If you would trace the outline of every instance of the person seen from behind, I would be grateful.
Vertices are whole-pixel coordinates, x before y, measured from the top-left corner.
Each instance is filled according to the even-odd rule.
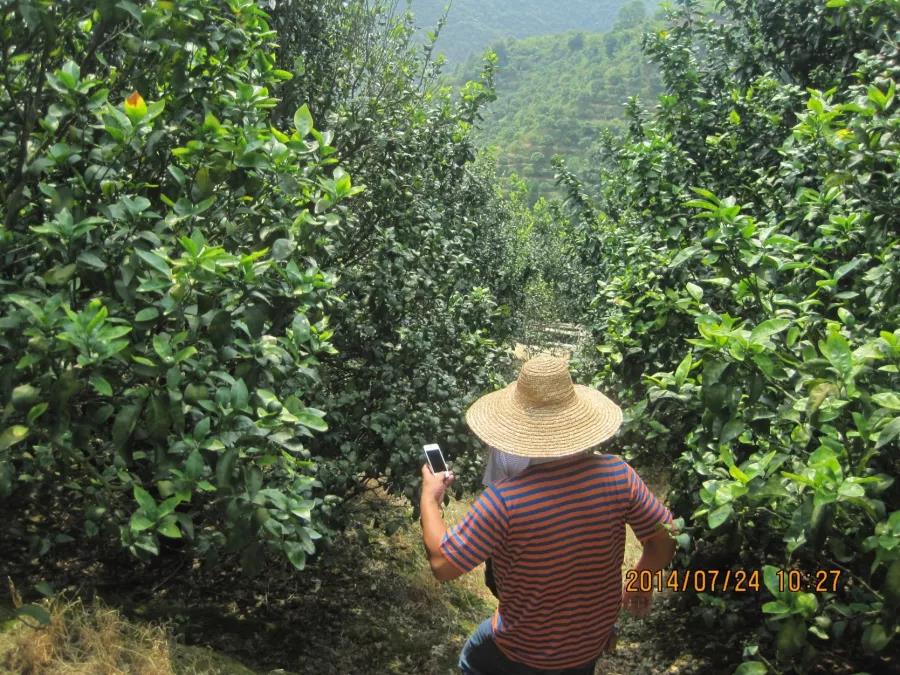
[[[468,639],[460,655],[459,668],[466,675],[593,675],[598,656],[613,645],[615,620],[622,607],[639,617],[648,615],[653,593],[622,591],[622,571],[627,523],[644,546],[635,570],[663,570],[674,557],[675,543],[665,526],[673,521],[672,514],[651,492],[631,466],[616,455],[593,453],[592,448],[612,437],[621,425],[622,413],[617,405],[594,388],[573,384],[566,361],[543,354],[525,362],[515,383],[477,399],[465,415],[471,430],[498,454],[490,460],[506,467],[486,476],[487,486],[459,524],[447,531],[439,508],[453,477],[451,472],[433,474],[426,464],[422,469],[421,517],[424,542],[434,576],[442,582],[457,578],[490,558],[499,607]]]

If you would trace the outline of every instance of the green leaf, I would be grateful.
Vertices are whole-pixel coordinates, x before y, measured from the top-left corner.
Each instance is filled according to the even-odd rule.
[[[716,211],[718,208],[718,206],[710,202],[703,200],[689,200],[684,202],[684,206],[688,208],[699,208],[708,211]]]
[[[193,346],[189,346],[181,350],[174,355],[174,359],[175,363],[179,363],[197,354],[198,350]]]
[[[33,588],[46,597],[51,597],[56,594],[51,585],[46,582],[42,581],[35,584]]]
[[[251,466],[247,469],[245,469],[245,485],[248,493],[252,499],[261,489],[263,482],[263,477],[261,469],[256,466]]]
[[[891,420],[892,421],[880,431],[875,448],[876,450],[893,441],[900,433],[900,417],[896,417]],[[0,448],[2,448],[2,442],[0,442]]]
[[[5,429],[0,435],[0,450],[5,450],[23,440],[29,435],[29,428],[21,425],[14,425]]]
[[[826,341],[819,341],[819,347],[821,352],[834,368],[844,375],[848,375],[852,367],[853,360],[848,341],[842,335],[835,333],[831,333],[828,337]]]
[[[720,434],[719,443],[721,445],[726,445],[742,434],[745,428],[743,421],[739,419],[731,419],[724,425]]]
[[[308,135],[313,128],[313,120],[307,104],[303,104],[295,113],[294,118],[294,125],[301,137]]]
[[[900,396],[893,392],[882,392],[872,396],[871,400],[881,407],[896,411],[900,411]]]
[[[46,402],[41,402],[31,407],[26,417],[27,424],[32,424],[49,408],[49,404]]]
[[[708,524],[710,529],[715,529],[719,527],[730,517],[733,512],[732,506],[729,504],[725,504],[715,509],[708,514]]]
[[[155,319],[159,316],[159,312],[156,308],[150,307],[142,310],[138,312],[135,316],[135,321],[139,322],[148,321]]]
[[[852,482],[844,481],[840,486],[838,490],[839,495],[850,498],[865,496],[865,490],[862,485]]]
[[[882,651],[891,640],[891,635],[887,632],[882,624],[878,623],[874,623],[867,626],[863,633],[862,640],[863,645],[866,650],[872,652]]]
[[[300,346],[309,340],[311,333],[310,323],[305,314],[297,314],[294,318],[292,323],[293,339],[296,345]]]
[[[735,466],[731,466],[729,469],[729,474],[734,478],[744,484],[748,483],[752,479],[747,474],[742,471],[739,467]]]
[[[95,375],[90,378],[90,385],[100,394],[104,396],[113,396],[113,390],[111,385],[103,376]]]
[[[791,612],[791,607],[779,600],[766,602],[762,606],[763,613],[779,615],[787,614]]]
[[[876,85],[869,85],[867,92],[869,100],[873,102],[878,108],[882,110],[886,107],[887,101],[887,97]]]
[[[207,112],[204,119],[203,128],[209,131],[218,132],[221,128],[221,124],[217,117],[211,112]]]
[[[141,11],[135,3],[128,0],[120,0],[117,6],[128,12],[137,22],[142,22],[142,15]]]
[[[311,429],[318,431],[325,431],[329,428],[327,424],[321,416],[311,413],[309,408],[296,413],[296,416],[301,424]]]
[[[188,477],[193,480],[199,479],[203,474],[205,467],[205,463],[202,455],[198,450],[192,451],[187,460],[185,466],[185,470]]]
[[[43,275],[44,280],[49,284],[54,285],[59,285],[67,283],[69,281],[76,271],[76,264],[72,263],[67,265],[54,267]]]
[[[177,519],[173,516],[170,515],[163,519],[163,520],[157,528],[157,531],[164,536],[175,539],[182,538],[182,534],[177,525]]]
[[[812,388],[808,397],[807,412],[811,413],[815,411],[820,407],[827,397],[832,396],[836,396],[839,392],[839,388],[835,385],[829,382],[824,382],[818,384]]]
[[[35,620],[41,625],[49,625],[51,621],[50,614],[42,606],[31,604],[27,604],[16,610],[16,616],[26,616]]]
[[[137,421],[141,408],[138,404],[131,404],[123,407],[119,412],[114,420],[112,432],[112,440],[115,447],[119,448],[123,447],[133,431]]]
[[[703,295],[703,289],[699,286],[689,281],[686,285],[686,289],[688,293],[692,298],[698,302],[702,299]]]
[[[300,543],[291,541],[285,542],[285,551],[291,564],[298,570],[304,570],[306,559],[306,553]]]
[[[831,638],[826,631],[816,625],[811,625],[808,629],[810,633],[823,640],[828,640]]]
[[[810,617],[814,615],[818,608],[818,601],[814,593],[810,593],[802,592],[795,594],[794,598],[797,608],[801,610],[806,616]]]
[[[242,378],[237,378],[231,388],[231,404],[234,409],[243,409],[247,404],[249,400],[249,393],[247,387]]]
[[[229,448],[219,459],[216,466],[216,476],[218,488],[226,488],[232,485],[233,472],[236,462],[238,453],[237,448]]]
[[[735,466],[733,455],[730,449],[727,445],[721,443],[719,455],[721,460],[726,466],[731,467]]]
[[[164,359],[171,355],[171,348],[169,344],[168,338],[164,338],[159,335],[157,335],[152,338],[152,343],[154,350],[157,354],[159,356]]]
[[[764,342],[772,336],[788,328],[790,321],[786,319],[769,319],[756,326],[750,333],[749,340],[752,343],[759,343]]]
[[[157,506],[153,497],[144,489],[138,485],[134,485],[133,490],[133,494],[135,499],[145,513],[146,514],[151,517],[155,517],[157,510]]]
[[[739,665],[737,669],[734,671],[733,675],[765,675],[768,671],[766,665],[757,661],[745,661]]]
[[[167,277],[171,278],[171,270],[166,260],[154,252],[141,249],[136,249],[137,255],[149,265]]]
[[[681,250],[672,260],[669,264],[669,268],[678,268],[687,261],[702,250],[701,245],[692,245]]]
[[[809,478],[800,474],[790,472],[782,471],[781,475],[794,481],[811,487],[815,487],[815,482]]]
[[[148,518],[142,513],[138,512],[133,514],[130,520],[130,527],[133,532],[141,532],[149,529],[153,526],[154,522]]]
[[[297,247],[296,243],[291,240],[283,238],[279,238],[272,244],[271,257],[276,260],[285,260],[291,257]]]
[[[674,375],[676,384],[679,388],[683,385],[691,368],[692,362],[692,353],[689,352],[682,360],[679,364]]]
[[[84,251],[76,258],[77,262],[99,271],[105,270],[107,266],[105,262],[95,254],[90,252]]]

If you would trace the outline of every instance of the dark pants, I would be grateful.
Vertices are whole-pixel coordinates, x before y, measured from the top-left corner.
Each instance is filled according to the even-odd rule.
[[[489,617],[477,627],[464,646],[460,656],[459,665],[460,671],[465,675],[594,675],[596,660],[578,667],[561,670],[540,670],[511,660],[502,653],[494,641],[491,625],[493,621]]]

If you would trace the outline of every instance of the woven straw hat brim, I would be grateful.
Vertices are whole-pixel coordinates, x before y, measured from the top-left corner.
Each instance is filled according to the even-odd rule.
[[[515,399],[516,381],[502,389],[483,396],[470,406],[466,414],[466,421],[470,428],[482,441],[506,453],[528,457],[562,457],[586,450],[611,438],[622,424],[622,409],[598,390],[582,385],[574,385],[575,395],[566,402],[548,406],[523,406]]]

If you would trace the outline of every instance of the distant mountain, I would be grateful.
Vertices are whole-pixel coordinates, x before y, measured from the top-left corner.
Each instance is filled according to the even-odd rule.
[[[579,30],[596,32],[610,30],[622,8],[636,3],[628,0],[457,0],[452,0],[447,23],[441,31],[435,50],[446,55],[449,64],[459,63],[476,53],[480,53],[494,42],[504,38],[521,38]],[[449,0],[409,0],[417,25],[425,31],[434,29]],[[657,4],[656,0],[646,3],[648,8]]]
[[[503,173],[515,172],[529,183],[532,198],[555,193],[551,157],[561,154],[576,173],[585,174],[595,169],[590,150],[604,128],[618,134],[623,130],[625,105],[629,96],[637,96],[645,104],[652,103],[660,89],[658,73],[641,52],[641,35],[654,25],[652,19],[641,19],[625,12],[610,32],[602,33],[577,32],[496,42],[493,46],[498,55],[498,67],[495,81],[497,97],[486,109],[475,136],[481,146],[497,145],[499,164]],[[458,82],[477,77],[481,59],[473,56],[455,75]]]

